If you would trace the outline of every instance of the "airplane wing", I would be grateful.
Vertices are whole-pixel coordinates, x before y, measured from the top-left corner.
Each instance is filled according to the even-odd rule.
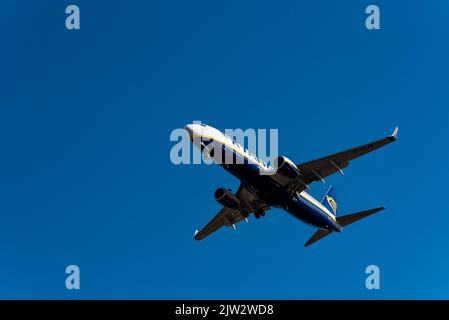
[[[200,240],[202,239],[224,226],[230,227],[235,225],[234,224],[248,217],[255,207],[263,209],[268,211],[269,207],[266,204],[262,202],[252,193],[244,186],[241,184],[235,196],[240,200],[242,204],[242,208],[238,209],[231,209],[224,206],[200,231],[196,231],[194,237],[195,240]]]
[[[393,134],[382,139],[354,148],[328,156],[315,160],[296,165],[302,175],[301,180],[306,184],[310,184],[311,182],[323,180],[326,177],[336,172],[340,172],[343,174],[342,169],[348,166],[350,161],[384,146],[397,140],[398,128],[396,127]]]

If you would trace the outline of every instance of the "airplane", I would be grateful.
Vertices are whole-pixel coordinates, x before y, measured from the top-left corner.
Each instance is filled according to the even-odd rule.
[[[194,234],[194,240],[200,240],[224,226],[235,228],[235,224],[245,219],[247,223],[249,215],[253,214],[256,219],[265,216],[266,211],[272,208],[281,208],[300,220],[318,229],[303,246],[307,247],[319,240],[335,232],[341,232],[343,228],[355,222],[385,209],[380,207],[342,216],[337,216],[337,196],[336,189],[331,185],[321,202],[317,200],[305,191],[312,182],[319,181],[323,182],[326,177],[337,172],[344,174],[342,169],[348,166],[350,161],[384,146],[397,140],[398,127],[387,137],[350,149],[314,160],[297,164],[284,156],[280,156],[275,159],[272,166],[264,162],[233,139],[214,128],[205,124],[189,124],[184,127],[194,145],[211,159],[240,180],[240,186],[235,194],[228,188],[218,188],[214,194],[215,200],[224,207],[200,230],[196,230]],[[225,157],[232,156],[232,161],[226,161]],[[219,149],[223,152],[212,152]]]

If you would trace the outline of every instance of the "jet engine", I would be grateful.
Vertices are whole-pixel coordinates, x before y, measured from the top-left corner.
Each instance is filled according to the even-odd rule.
[[[277,170],[277,172],[286,177],[294,179],[300,177],[301,175],[296,165],[289,159],[283,156],[279,156],[274,162],[274,166]]]
[[[217,202],[218,202],[222,205],[231,209],[236,209],[240,208],[240,201],[230,190],[223,188],[219,188],[215,191],[214,196]]]

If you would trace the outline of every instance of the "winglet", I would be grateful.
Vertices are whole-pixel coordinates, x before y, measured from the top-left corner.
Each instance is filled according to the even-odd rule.
[[[388,138],[390,141],[394,141],[397,140],[398,132],[398,127],[396,126],[392,135],[388,136]]]
[[[196,237],[199,232],[199,230],[195,230],[194,235],[194,239],[197,240],[199,239],[196,239]]]

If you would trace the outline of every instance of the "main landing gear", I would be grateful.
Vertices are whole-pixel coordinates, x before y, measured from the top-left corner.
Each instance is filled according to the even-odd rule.
[[[265,211],[263,210],[256,210],[255,212],[254,210],[254,215],[256,219],[260,219],[258,218],[265,216]]]

